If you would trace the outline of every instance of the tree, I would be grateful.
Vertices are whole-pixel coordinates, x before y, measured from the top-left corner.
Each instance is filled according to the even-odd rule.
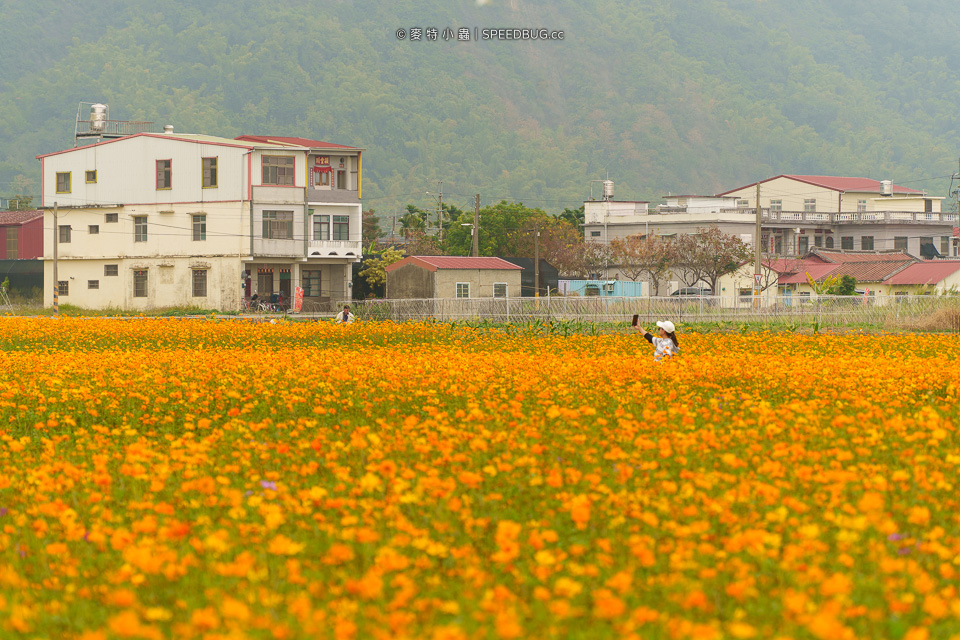
[[[564,220],[572,225],[577,229],[585,223],[585,208],[583,204],[579,208],[575,209],[564,208],[563,212],[557,216],[560,220]]]
[[[375,210],[362,211],[362,241],[364,245],[369,247],[374,245],[383,233],[379,224],[379,217],[375,214]]]
[[[619,268],[622,273],[634,281],[644,274],[648,277],[651,293],[654,294],[659,290],[660,284],[677,260],[677,244],[675,240],[653,236],[649,236],[645,238],[638,236],[631,236],[625,239],[618,239],[611,241],[610,246],[612,260]]]
[[[32,180],[23,175],[17,175],[12,182],[15,195],[11,196],[8,200],[8,210],[28,210],[32,208],[33,195],[27,195],[31,189],[33,184]]]
[[[687,286],[694,286],[701,282],[706,283],[712,291],[716,291],[718,281],[721,276],[736,269],[751,257],[751,249],[737,236],[724,233],[715,225],[707,229],[699,228],[696,234],[682,234],[677,241],[678,253],[676,263]]]
[[[373,289],[381,293],[386,282],[386,267],[398,261],[404,257],[403,251],[392,247],[387,247],[380,252],[373,255],[378,255],[378,258],[368,259],[365,266],[357,275],[365,280],[369,289]]]
[[[407,255],[444,255],[444,252],[439,242],[435,236],[431,236],[422,231],[412,231],[407,236],[406,249]]]

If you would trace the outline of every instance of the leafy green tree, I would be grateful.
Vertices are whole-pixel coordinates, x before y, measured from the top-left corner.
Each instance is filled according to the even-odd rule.
[[[371,259],[367,259],[363,269],[356,274],[365,280],[368,288],[382,296],[384,287],[386,282],[386,267],[398,261],[404,257],[403,251],[392,247],[388,247],[378,253],[373,253],[378,257]]]

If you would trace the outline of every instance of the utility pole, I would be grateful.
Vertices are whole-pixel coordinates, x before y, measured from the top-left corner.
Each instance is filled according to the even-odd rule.
[[[58,269],[58,238],[59,234],[58,225],[58,203],[54,202],[53,223],[53,299],[54,315],[59,317],[59,302],[58,298],[59,294]]]
[[[535,227],[535,254],[534,258],[535,276],[535,298],[539,298],[540,280],[539,257],[539,240],[540,234],[539,227]]]
[[[473,257],[479,257],[479,216],[480,194],[476,194],[475,199],[475,204],[474,219],[472,231],[472,253]]]
[[[442,247],[443,237],[443,230],[442,223],[443,211],[442,206],[443,202],[442,199],[443,195],[442,190],[442,181],[439,181],[439,187],[438,210],[438,232],[439,242]]]
[[[754,291],[754,308],[760,308],[761,281],[761,223],[762,209],[760,199],[760,182],[758,181],[756,185],[756,215],[754,241],[755,256]]]

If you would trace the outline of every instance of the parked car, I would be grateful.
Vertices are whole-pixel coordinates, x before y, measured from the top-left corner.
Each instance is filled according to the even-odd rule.
[[[708,297],[712,296],[712,290],[708,288],[692,287],[685,287],[679,289],[671,294],[669,295],[673,296],[687,298],[693,298]]]

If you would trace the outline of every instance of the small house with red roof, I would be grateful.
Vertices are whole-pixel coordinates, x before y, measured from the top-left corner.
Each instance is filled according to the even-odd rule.
[[[522,267],[497,257],[414,256],[409,256],[386,267],[386,297],[393,299],[488,298],[520,297]]]

